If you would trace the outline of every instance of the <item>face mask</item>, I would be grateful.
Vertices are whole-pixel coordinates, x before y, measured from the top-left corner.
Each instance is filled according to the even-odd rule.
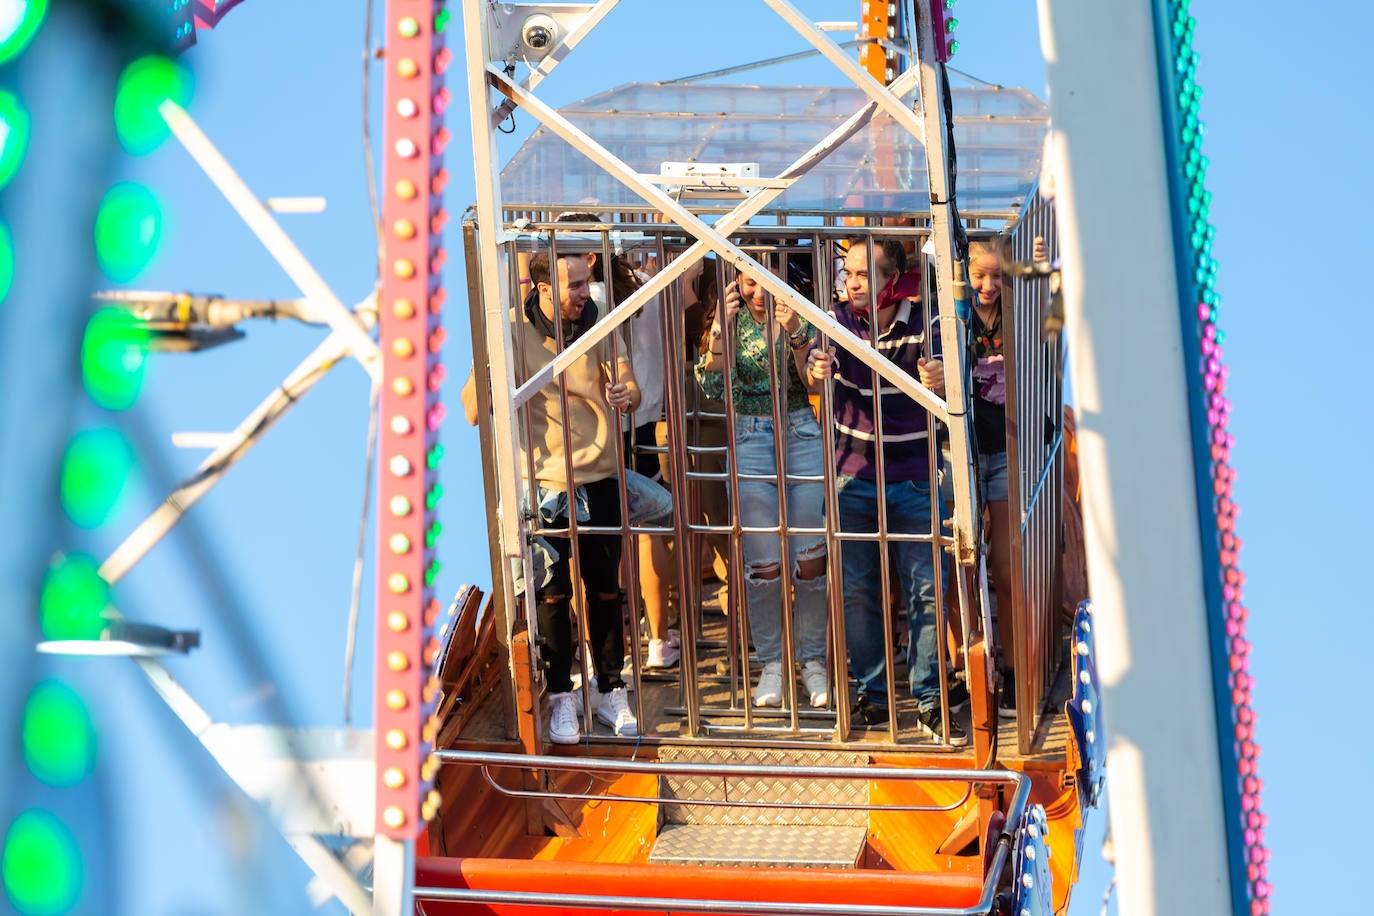
[[[899,304],[902,300],[919,297],[921,293],[921,276],[919,270],[911,269],[889,280],[880,292],[877,298],[877,307],[879,311],[894,305]]]

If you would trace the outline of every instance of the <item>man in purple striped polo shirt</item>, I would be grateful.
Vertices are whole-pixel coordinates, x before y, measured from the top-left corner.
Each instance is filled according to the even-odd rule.
[[[932,439],[935,425],[927,410],[886,381],[881,383],[875,408],[875,374],[856,357],[839,347],[828,353],[813,349],[807,360],[812,379],[832,378],[840,533],[876,534],[879,530],[879,495],[881,491],[888,532],[929,536],[932,530]],[[833,312],[839,323],[874,345],[878,353],[942,396],[944,381],[936,328],[927,329],[921,302],[920,270],[907,270],[907,255],[899,241],[873,242],[874,266],[870,269],[868,240],[851,239],[844,263],[847,302],[837,302]],[[852,719],[856,726],[884,725],[890,718],[883,619],[888,599],[883,591],[881,546],[875,540],[841,540],[846,639],[853,672],[859,683],[859,702]],[[942,734],[935,580],[941,565],[930,542],[890,541],[896,560],[895,569],[907,606],[909,629],[907,660],[909,687],[917,705],[919,726],[934,737]],[[950,718],[950,743],[959,747],[969,741],[961,725]],[[881,418],[881,459],[878,453],[875,416]],[[954,707],[967,695],[950,698]]]

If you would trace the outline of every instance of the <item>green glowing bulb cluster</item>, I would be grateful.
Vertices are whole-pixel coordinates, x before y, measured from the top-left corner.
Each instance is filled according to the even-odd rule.
[[[60,468],[60,501],[69,518],[81,528],[94,529],[106,523],[115,514],[136,461],[131,446],[118,430],[107,427],[82,429],[69,440]]]
[[[81,698],[67,684],[54,680],[45,680],[33,689],[23,711],[21,730],[22,754],[29,769],[42,783],[59,788],[67,788],[79,784],[93,769],[96,752],[96,740],[91,718]]]
[[[183,108],[189,103],[194,87],[190,72],[169,58],[151,54],[134,61],[125,68],[117,83],[113,114],[117,137],[124,149],[134,155],[145,155],[156,149],[168,136],[169,130],[160,110],[162,102],[170,101]]]
[[[69,829],[52,813],[38,809],[30,809],[17,816],[6,833],[3,855],[0,866],[7,895],[15,910],[24,916],[59,916],[70,911],[80,898],[84,871],[79,848]]]

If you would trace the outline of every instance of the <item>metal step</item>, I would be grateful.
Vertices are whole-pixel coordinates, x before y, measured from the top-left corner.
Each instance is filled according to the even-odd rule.
[[[793,768],[813,766],[865,767],[869,763],[866,755],[807,749],[788,750],[734,747],[718,748],[665,745],[660,750],[660,762],[715,763],[721,767],[721,776],[691,776],[665,775],[659,779],[664,823],[731,826],[760,825],[811,826],[865,828],[868,823],[869,783],[867,778],[822,780],[799,778],[789,771]],[[730,767],[740,765],[776,767],[776,776],[728,777]],[[697,804],[674,804],[680,801],[691,801]],[[741,802],[760,803],[758,808]]]
[[[831,826],[752,824],[667,824],[662,829],[649,856],[650,864],[779,868],[821,868],[854,869],[857,865],[866,841],[867,829],[861,826]]]

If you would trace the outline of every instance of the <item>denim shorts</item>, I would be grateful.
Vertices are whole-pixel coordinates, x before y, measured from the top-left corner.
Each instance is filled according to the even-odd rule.
[[[984,503],[1009,500],[1008,465],[1007,451],[996,453],[978,453],[975,463],[979,477],[982,499]],[[943,462],[939,477],[939,489],[942,500],[951,514],[954,500],[950,453],[947,448],[943,452]]]
[[[979,453],[976,461],[982,492],[982,498],[985,503],[990,502],[1007,501],[1009,497],[1008,470],[1008,455],[1006,451],[995,453]]]

